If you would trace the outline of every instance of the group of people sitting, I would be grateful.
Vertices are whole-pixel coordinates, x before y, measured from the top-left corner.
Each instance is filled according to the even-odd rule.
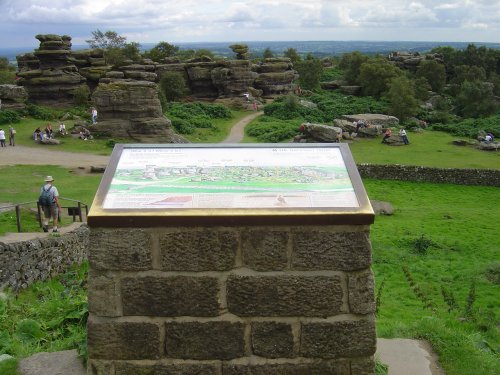
[[[406,131],[404,128],[400,128],[399,131],[399,135],[404,144],[408,146],[409,142]],[[382,143],[388,143],[387,140],[389,138],[392,136],[392,130],[389,126],[384,133],[383,140],[382,138]]]
[[[353,122],[353,126],[357,127],[356,128],[356,132],[358,132],[360,128],[369,128],[373,125],[368,121],[366,121],[362,119]]]
[[[492,133],[487,133],[481,141],[487,143],[494,142],[494,137]]]
[[[49,122],[43,131],[38,126],[33,133],[33,139],[36,141],[42,141],[45,139],[50,139],[54,138],[54,129],[53,131],[52,126]],[[84,128],[78,133],[78,138],[85,140],[93,138],[89,130]],[[63,136],[68,134],[66,127],[62,121],[59,124],[58,134]]]

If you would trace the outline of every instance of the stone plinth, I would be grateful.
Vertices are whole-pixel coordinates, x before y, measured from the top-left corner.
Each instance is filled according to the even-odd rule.
[[[252,176],[261,183],[255,196],[246,191],[234,198],[223,187],[230,188],[236,170],[240,177],[246,173],[242,163],[261,153],[259,149],[229,148],[221,153],[218,147],[190,146],[146,148],[119,145],[115,150],[89,215],[90,234],[89,263],[88,375],[158,374],[269,375],[332,374],[353,375],[374,373],[374,355],[376,347],[374,285],[369,235],[373,214],[352,160],[346,161],[346,172],[337,166],[333,177],[326,171],[300,166],[268,171],[266,162],[252,168]],[[298,193],[286,193],[273,203],[264,206],[269,193],[262,193],[261,189],[271,189],[257,176],[279,174],[297,183],[296,173],[299,168],[319,186],[325,180],[328,188],[324,199],[332,199],[332,194],[343,194],[338,208],[325,208],[318,190],[309,197],[319,203],[311,211],[300,206],[282,208],[286,203],[291,206]],[[195,187],[190,208],[179,208],[191,201],[185,189],[203,182],[195,176],[195,168],[180,166],[181,160],[191,159],[186,164],[194,164],[199,153],[198,165],[223,155],[225,171],[212,167],[223,181],[220,194],[213,191],[215,183],[209,167],[198,169],[213,190],[206,196]],[[165,190],[190,173],[179,193],[162,191],[161,210],[151,210],[150,205],[160,202],[155,194],[148,203],[140,184],[151,190],[157,181]],[[303,160],[311,155],[306,147],[287,149],[277,145],[268,149],[278,158]],[[347,171],[356,197],[352,207],[346,207],[344,189],[338,193],[330,186],[345,180]],[[347,146],[330,146],[311,151],[319,162],[331,159],[320,155],[338,147],[347,158]],[[239,199],[261,200],[262,209],[243,210],[238,208]],[[148,160],[154,163],[143,168],[135,161],[153,153]],[[205,206],[207,199],[212,202],[210,208],[194,209],[195,203]],[[233,208],[221,209],[232,198]],[[127,193],[129,204],[117,189]],[[136,192],[129,191],[129,182]]]

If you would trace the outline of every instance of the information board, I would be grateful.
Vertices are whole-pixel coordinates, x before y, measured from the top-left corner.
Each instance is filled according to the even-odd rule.
[[[222,146],[189,144],[185,145],[118,145],[114,151],[89,216],[111,216],[126,213],[132,216],[149,213],[153,216],[176,215],[180,216],[269,215],[304,215],[318,209],[323,213],[343,212],[366,213],[367,199],[349,150],[346,145],[332,144],[308,144],[287,145],[279,144]]]

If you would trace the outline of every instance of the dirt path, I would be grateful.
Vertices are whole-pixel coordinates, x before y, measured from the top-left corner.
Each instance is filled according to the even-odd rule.
[[[220,143],[239,143],[243,140],[244,134],[244,128],[253,120],[257,117],[263,115],[264,113],[263,111],[259,111],[247,116],[243,118],[232,127],[229,136],[224,140]]]
[[[4,148],[0,148],[0,165],[4,166],[9,165],[23,164],[32,165],[55,165],[72,168],[83,167],[87,168],[91,166],[106,166],[109,160],[109,156],[105,156],[86,153],[77,153],[53,150],[51,145],[46,148],[36,148],[21,146],[12,147],[8,146]]]

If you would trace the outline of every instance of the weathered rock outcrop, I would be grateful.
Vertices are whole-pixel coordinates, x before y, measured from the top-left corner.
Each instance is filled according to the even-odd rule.
[[[421,54],[418,52],[411,53],[413,52],[396,51],[391,53],[388,57],[389,61],[395,62],[395,65],[402,69],[411,71],[415,72],[417,69],[419,64],[424,60],[434,60],[440,63],[444,63],[443,56],[440,54],[435,53],[431,54]]]
[[[173,132],[170,121],[162,114],[157,85],[153,82],[132,80],[132,79],[119,80],[106,78],[101,80],[92,97],[99,114],[99,123],[93,126],[92,132],[97,132],[110,136],[131,138],[141,142],[172,143],[186,143],[187,141]]]
[[[73,91],[86,82],[86,80],[79,72],[77,67],[71,60],[71,37],[48,34],[46,35],[37,35],[36,37],[40,42],[40,47],[33,54],[39,63],[38,69],[30,70],[23,70],[18,73],[19,78],[18,83],[26,88],[30,101],[39,104],[45,104],[55,106],[67,106],[73,104]],[[24,60],[23,65],[26,69],[36,65],[33,60]]]
[[[36,103],[57,106],[73,105],[73,90],[86,83],[92,93],[101,79],[131,79],[141,81],[158,82],[167,72],[176,72],[181,74],[190,90],[190,95],[196,98],[206,99],[227,98],[238,98],[244,93],[254,90],[259,96],[252,93],[252,97],[271,96],[290,93],[293,88],[292,82],[298,75],[289,59],[266,59],[262,64],[254,65],[248,60],[248,47],[244,45],[235,45],[231,46],[237,55],[235,60],[213,60],[209,57],[204,56],[184,62],[174,58],[165,59],[165,63],[159,64],[145,58],[139,62],[125,61],[122,66],[114,67],[106,64],[103,49],[94,49],[71,51],[71,38],[66,36],[50,35],[37,35],[41,47],[33,53],[17,56],[19,75],[19,84],[25,86],[30,100]]]
[[[26,91],[24,87],[8,84],[0,85],[0,97],[2,104],[2,109],[20,109],[24,108],[24,103],[27,97]]]
[[[263,91],[263,96],[271,96],[281,94],[286,94],[293,91],[293,81],[298,78],[298,73],[293,68],[293,64],[289,58],[270,58],[265,60],[262,64],[257,64],[252,66],[252,70],[258,73],[258,76],[255,81],[254,87]]]

